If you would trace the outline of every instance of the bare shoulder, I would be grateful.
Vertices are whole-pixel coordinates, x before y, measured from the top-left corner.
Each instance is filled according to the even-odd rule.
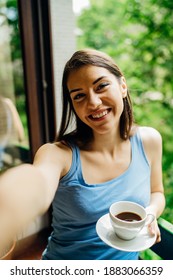
[[[36,158],[38,156],[47,156],[52,158],[53,155],[53,159],[57,157],[58,155],[58,159],[61,155],[62,156],[70,154],[69,155],[71,154],[71,150],[70,147],[60,142],[56,142],[58,143],[47,143],[41,146],[38,150],[36,154]]]
[[[141,137],[143,143],[144,149],[149,160],[151,162],[155,159],[161,158],[162,152],[162,138],[160,133],[155,129],[151,127],[139,127],[139,130]]]
[[[160,132],[154,128],[150,127],[146,127],[142,126],[144,127],[139,127],[139,131],[142,139],[144,141],[142,142],[154,144],[160,143],[161,145],[162,141],[162,138]]]
[[[41,146],[38,150],[35,156],[34,160],[34,164],[37,165],[42,165],[53,166],[57,169],[59,169],[59,171],[62,175],[63,176],[69,169],[71,164],[72,158],[72,152],[70,147],[60,142],[56,142],[58,143],[47,143]]]

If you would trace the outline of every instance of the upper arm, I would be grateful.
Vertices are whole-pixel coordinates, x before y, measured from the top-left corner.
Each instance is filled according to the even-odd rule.
[[[140,129],[140,133],[142,138],[144,149],[150,165],[151,169],[151,192],[163,192],[162,173],[162,138],[159,132],[153,128],[147,127],[141,127]]]
[[[70,157],[71,159],[71,154],[70,149],[61,144],[56,145],[54,144],[46,144],[41,147],[40,147],[35,156],[33,164],[41,173],[44,178],[46,185],[46,187],[48,199],[51,203],[53,199],[58,186],[59,181],[60,179],[68,169],[68,165],[70,166],[71,162]]]

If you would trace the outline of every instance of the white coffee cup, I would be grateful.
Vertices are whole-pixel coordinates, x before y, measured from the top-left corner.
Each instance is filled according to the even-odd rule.
[[[132,202],[128,201],[120,201],[112,204],[109,209],[109,214],[111,223],[114,230],[114,231],[118,237],[125,240],[129,240],[134,239],[143,228],[143,227],[148,225],[154,221],[155,217],[153,214],[147,214],[147,213],[144,207],[137,203]]]

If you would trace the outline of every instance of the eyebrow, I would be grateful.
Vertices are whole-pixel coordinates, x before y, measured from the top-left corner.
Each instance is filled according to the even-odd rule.
[[[95,84],[102,79],[106,77],[107,76],[102,76],[100,77],[93,82],[93,86]]]
[[[77,89],[73,89],[69,91],[69,95],[70,94],[74,92],[82,90],[82,88],[75,88]]]
[[[100,77],[93,82],[93,86],[95,84],[102,79],[106,77],[107,76],[102,76]],[[75,88],[77,89],[73,89],[69,91],[69,95],[70,94],[74,92],[82,90],[82,88]]]

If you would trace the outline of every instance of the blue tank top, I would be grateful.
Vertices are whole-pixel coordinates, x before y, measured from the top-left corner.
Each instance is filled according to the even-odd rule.
[[[139,132],[130,138],[132,154],[131,162],[127,170],[119,176],[106,182],[97,184],[87,184],[83,178],[80,157],[80,149],[76,146],[72,144],[72,164],[68,173],[60,180],[58,188],[53,201],[53,218],[52,222],[53,232],[49,238],[47,247],[43,253],[42,259],[61,260],[100,260],[133,260],[138,259],[138,252],[126,252],[115,249],[105,244],[99,237],[96,232],[96,222],[104,214],[108,213],[110,205],[114,202],[122,200],[127,200],[139,203],[145,207],[149,204],[150,198],[150,167],[145,154]]]

